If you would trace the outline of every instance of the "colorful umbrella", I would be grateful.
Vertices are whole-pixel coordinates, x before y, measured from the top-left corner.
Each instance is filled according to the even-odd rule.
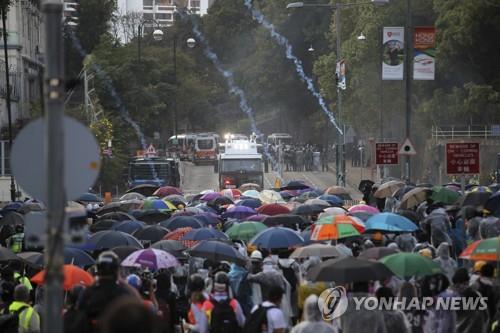
[[[150,248],[146,249],[135,251],[122,261],[121,266],[126,267],[141,267],[147,269],[154,272],[160,269],[167,269],[171,267],[175,267],[180,265],[176,258],[171,254],[165,251],[157,249]]]
[[[286,207],[277,203],[273,203],[271,204],[266,204],[262,206],[257,209],[257,213],[272,216],[282,214],[291,214],[290,210]]]
[[[476,241],[470,245],[461,253],[459,257],[465,259],[477,261],[477,260],[490,261],[499,261],[500,255],[500,237],[494,237]]]
[[[456,192],[445,187],[440,186],[436,186],[432,188],[432,194],[430,198],[431,199],[436,203],[442,203],[446,205],[451,205],[457,202],[460,197],[460,194]]]
[[[187,240],[182,241],[183,236],[186,234],[190,231],[194,229],[190,227],[185,227],[183,228],[179,228],[167,234],[164,238],[164,240],[174,240],[181,241],[181,243],[187,248],[189,248],[193,246],[199,242],[195,241]]]
[[[173,208],[166,202],[160,199],[148,199],[143,202],[142,209],[145,210],[175,210],[175,205]]]
[[[310,237],[311,240],[336,240],[360,235],[360,233],[355,229],[353,225],[349,224],[336,223],[334,224],[323,224],[315,225]]]
[[[340,224],[349,224],[353,226],[359,233],[363,233],[365,230],[365,224],[359,219],[353,216],[341,215],[335,215],[333,216],[326,216],[321,218],[317,221],[315,222],[315,226],[319,225]]]
[[[64,265],[63,270],[64,280],[63,285],[63,289],[68,292],[72,287],[76,285],[80,285],[89,286],[93,284],[94,278],[88,273],[82,269],[76,266],[72,265]],[[39,285],[43,285],[45,282],[45,275],[46,271],[44,270],[31,277],[31,281]]]
[[[202,201],[208,202],[213,200],[221,196],[221,194],[217,192],[210,192],[201,196],[200,199]]]
[[[391,213],[382,213],[375,215],[368,219],[365,224],[366,230],[367,232],[372,230],[376,231],[391,232],[412,232],[417,230],[419,228],[412,221],[405,217],[397,214]]]
[[[413,253],[402,252],[390,255],[381,258],[379,261],[385,265],[396,275],[402,278],[419,277],[441,273],[442,270],[439,264],[428,258],[419,254]]]
[[[351,206],[348,210],[349,213],[361,212],[365,212],[375,214],[380,213],[380,211],[375,207],[364,204],[356,204],[358,205]]]
[[[216,229],[212,228],[202,228],[200,229],[194,229],[185,234],[185,235],[180,239],[184,241],[186,240],[197,241],[213,239],[226,240],[228,239],[228,236],[222,232]]]
[[[253,237],[257,234],[263,230],[267,229],[267,226],[260,222],[256,222],[246,221],[247,222],[237,223],[227,230],[226,233],[231,240],[241,240],[247,242]]]
[[[262,231],[251,239],[249,243],[258,247],[266,249],[289,248],[301,245],[305,242],[302,237],[294,231],[290,229],[281,227],[274,227]]]

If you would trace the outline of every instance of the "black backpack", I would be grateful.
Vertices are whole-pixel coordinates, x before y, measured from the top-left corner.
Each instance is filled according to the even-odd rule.
[[[225,300],[218,301],[211,297],[210,300],[213,305],[213,308],[211,312],[209,330],[210,333],[235,333],[239,329],[235,313],[230,304],[231,300],[228,298]]]
[[[270,306],[266,307],[262,305],[259,305],[258,308],[247,317],[244,328],[243,333],[258,333],[267,332],[268,323],[267,322],[267,311],[273,308],[278,308],[275,306]]]
[[[23,306],[16,311],[15,311],[0,315],[0,332],[5,333],[18,333],[19,331],[19,316],[21,312],[30,307],[28,306]]]
[[[294,292],[296,289],[298,281],[296,276],[295,271],[291,266],[289,267],[285,267],[281,265],[278,262],[278,266],[282,271],[285,278],[289,283],[291,287],[291,292]]]

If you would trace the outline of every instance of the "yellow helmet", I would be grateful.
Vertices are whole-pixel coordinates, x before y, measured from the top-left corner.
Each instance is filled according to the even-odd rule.
[[[482,268],[487,262],[485,261],[476,261],[474,264],[473,270],[475,273],[480,272]]]
[[[419,251],[420,256],[421,255],[428,258],[432,259],[432,251],[430,249],[426,248],[425,248]]]

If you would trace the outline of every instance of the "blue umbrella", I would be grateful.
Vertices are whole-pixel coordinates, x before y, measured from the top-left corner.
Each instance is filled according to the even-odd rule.
[[[405,217],[397,214],[391,213],[381,213],[373,216],[368,219],[365,224],[366,230],[367,231],[373,230],[377,231],[394,232],[412,232],[417,230],[419,228],[412,221]]]
[[[110,230],[105,231],[100,231],[90,236],[88,243],[96,249],[110,249],[114,247],[123,246],[132,246],[138,248],[138,249],[143,248],[142,244],[134,237],[126,233],[118,231]]]
[[[191,216],[175,216],[165,221],[160,222],[159,225],[168,229],[172,231],[179,228],[187,227],[191,227],[194,229],[202,228],[203,227],[203,223]]]
[[[275,227],[264,230],[252,238],[249,243],[261,248],[268,249],[285,248],[289,248],[295,246],[304,244],[304,240],[299,234],[292,230],[287,228],[279,227]]]
[[[248,198],[250,199],[245,199],[240,201],[235,204],[238,206],[244,206],[249,207],[255,209],[259,208],[262,204],[262,203],[260,200],[256,199]]]
[[[207,212],[204,213],[195,215],[191,217],[193,217],[197,220],[201,222],[203,224],[207,226],[213,226],[217,225],[222,222],[219,217],[215,214]]]
[[[223,215],[224,218],[231,218],[241,220],[243,220],[250,216],[257,214],[256,210],[252,208],[244,206],[235,206],[233,207],[228,209]]]
[[[124,232],[130,234],[131,234],[136,231],[145,227],[147,225],[143,222],[138,220],[130,220],[128,221],[123,221],[113,226],[110,230],[114,230]]]
[[[210,207],[205,204],[201,204],[196,206],[195,207],[200,209],[204,211],[205,212],[212,213],[217,215],[217,211],[211,207]]]
[[[67,264],[72,264],[76,266],[83,267],[90,266],[94,264],[95,264],[95,260],[87,253],[80,249],[70,247],[66,247],[65,249],[64,247],[64,263]]]
[[[183,236],[181,240],[192,240],[197,241],[213,239],[217,239],[226,240],[228,239],[227,235],[220,231],[216,229],[210,228],[201,228],[199,229],[194,229],[190,231]]]
[[[341,206],[344,204],[344,200],[341,198],[335,195],[331,195],[325,194],[319,197],[319,199],[329,202],[331,205],[336,206]]]
[[[103,201],[102,198],[101,198],[95,194],[91,193],[84,193],[75,201],[92,202],[101,202]]]
[[[227,261],[234,262],[240,265],[245,265],[247,259],[233,247],[227,244],[217,241],[206,240],[202,241],[193,247],[189,252],[190,255],[196,257],[200,257],[208,259],[214,262]]]

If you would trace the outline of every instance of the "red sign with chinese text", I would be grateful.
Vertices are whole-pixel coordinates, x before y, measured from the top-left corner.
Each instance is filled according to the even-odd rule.
[[[392,142],[388,143],[376,143],[376,165],[395,165],[399,164],[399,153],[398,155],[399,148],[399,144],[396,142]]]
[[[447,174],[480,174],[480,148],[479,143],[472,143],[446,143],[446,150]]]

